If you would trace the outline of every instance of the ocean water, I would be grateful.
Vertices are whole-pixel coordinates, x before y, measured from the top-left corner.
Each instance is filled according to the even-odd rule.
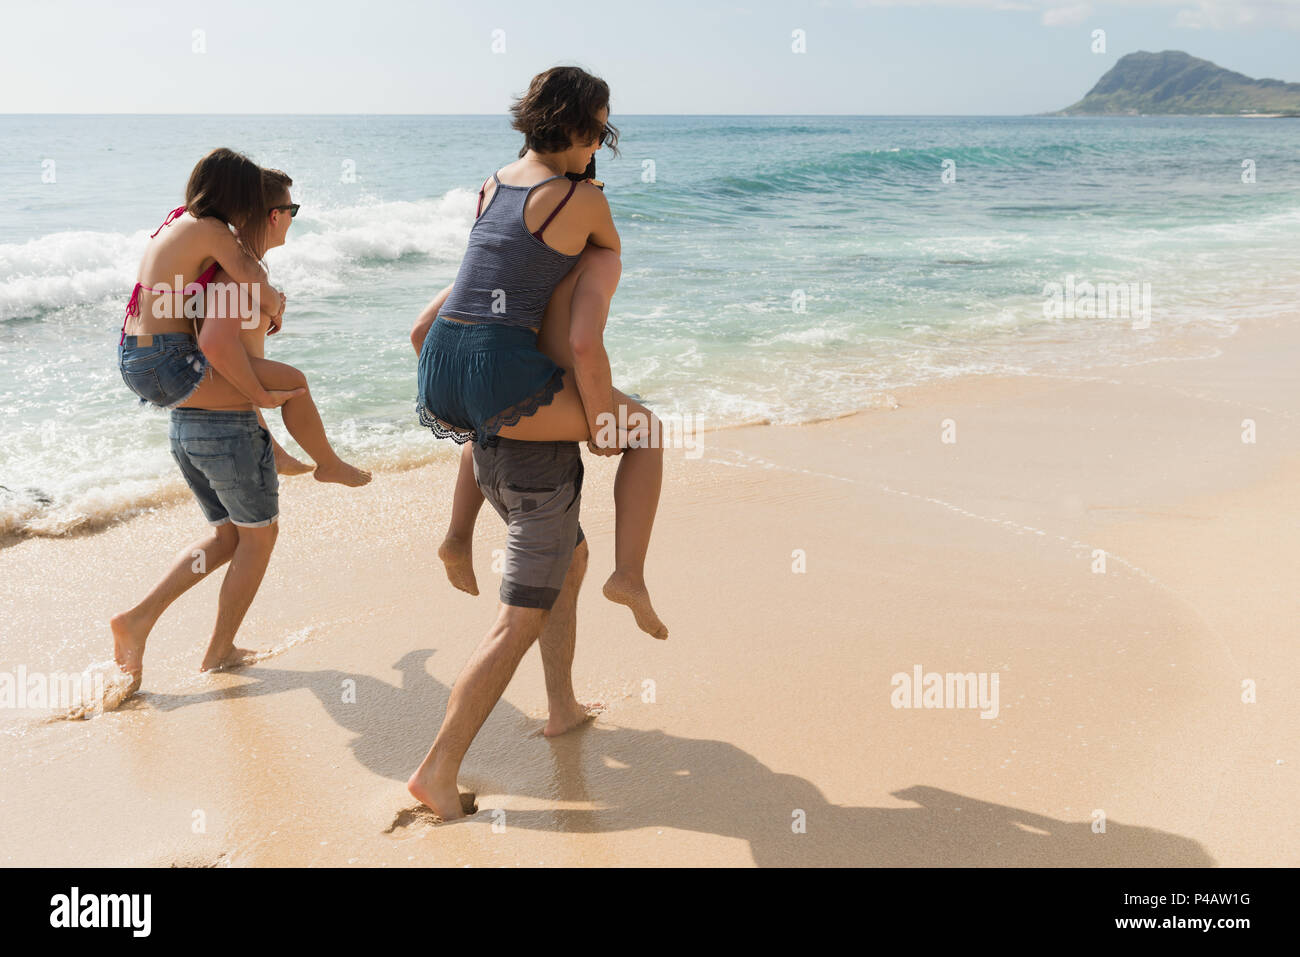
[[[663,413],[694,414],[708,427],[754,422],[798,422],[891,405],[890,389],[964,373],[1063,373],[1097,361],[1145,361],[1166,353],[1188,328],[1231,332],[1254,317],[1294,312],[1300,272],[1300,121],[1197,118],[1041,118],[616,116],[622,156],[596,158],[623,242],[623,275],[606,334],[616,383]],[[517,155],[520,140],[504,116],[0,116],[0,542],[92,526],[187,495],[166,448],[166,413],[139,407],[115,370],[118,331],[144,242],[182,195],[189,169],[211,147],[225,144],[290,173],[301,210],[283,247],[267,255],[271,279],[291,300],[284,332],[268,341],[268,355],[306,370],[331,437],[345,454],[374,469],[400,468],[455,452],[418,425],[414,412],[415,358],[406,336],[417,313],[457,272],[482,179]],[[1045,316],[1045,285],[1070,282],[1150,284],[1150,316]],[[283,442],[288,437],[274,412],[267,419]],[[1247,160],[1255,182],[1242,182]]]

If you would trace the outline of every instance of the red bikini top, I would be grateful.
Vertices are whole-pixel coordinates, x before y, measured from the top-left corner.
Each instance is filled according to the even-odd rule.
[[[119,345],[124,342],[126,322],[131,318],[139,316],[139,294],[142,289],[156,294],[163,293],[181,292],[186,295],[203,291],[221,265],[215,261],[201,273],[197,279],[185,286],[183,290],[157,289],[143,286],[139,281],[135,284],[126,308]],[[167,226],[188,210],[185,205],[172,210],[163,222],[150,238],[155,238],[163,227]]]

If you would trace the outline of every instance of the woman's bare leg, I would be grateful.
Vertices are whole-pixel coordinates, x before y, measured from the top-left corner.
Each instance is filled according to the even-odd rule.
[[[438,556],[443,561],[448,579],[453,586],[472,595],[479,594],[472,563],[472,539],[477,516],[484,501],[484,497],[476,482],[473,465],[472,444],[465,444],[461,452],[449,526],[445,538],[438,550]]]
[[[631,607],[639,627],[656,638],[667,638],[667,630],[652,608],[644,576],[645,561],[662,486],[663,449],[659,444],[629,449],[623,453],[615,478],[614,495],[616,512],[615,547],[615,569],[602,588],[606,599]],[[632,410],[641,411],[647,424],[651,422],[650,411],[615,389],[615,401]],[[656,425],[654,435],[662,434]]]
[[[297,459],[281,446],[272,434],[271,441],[277,473],[283,475],[297,475],[312,471],[312,466]],[[268,428],[261,408],[256,410],[259,422],[263,428]]]
[[[271,438],[277,473],[281,475],[296,475],[305,474],[313,471],[313,466],[298,459],[282,447],[273,436]]]
[[[500,432],[505,437],[537,441],[585,441],[591,439],[586,413],[574,381],[572,352],[568,341],[575,301],[583,308],[607,311],[618,279],[619,266],[613,253],[588,244],[577,264],[556,288],[546,309],[538,347],[566,370],[566,386],[549,405]],[[662,449],[658,444],[625,448],[615,478],[616,534],[614,571],[602,589],[607,598],[630,607],[639,627],[656,638],[667,638],[667,630],[653,609],[644,577],[644,567],[662,484]],[[620,446],[627,444],[631,434],[646,429],[653,435],[662,434],[657,422],[646,407],[616,389],[612,391],[615,420],[632,428],[619,431]]]
[[[472,445],[465,445],[460,456],[449,527],[437,554],[443,562],[448,579],[453,586],[472,595],[479,594],[472,564],[472,542],[475,523],[484,500],[473,474]],[[450,294],[452,287],[450,283],[431,302],[416,320],[411,333],[411,342],[417,356],[421,353],[425,338]]]
[[[271,360],[250,356],[249,360],[253,371],[265,389],[274,390],[304,388],[305,392],[281,406],[282,417],[288,431],[316,463],[315,476],[318,480],[356,487],[368,484],[372,474],[344,462],[330,445],[305,375],[295,367]],[[182,407],[216,410],[248,408],[248,398],[214,371]]]

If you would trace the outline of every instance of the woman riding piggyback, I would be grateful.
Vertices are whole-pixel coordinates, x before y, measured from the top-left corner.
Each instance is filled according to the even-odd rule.
[[[245,244],[266,231],[262,167],[241,154],[221,147],[201,158],[188,179],[184,205],[173,209],[151,237],[141,261],[136,282],[126,308],[118,351],[119,370],[126,385],[144,402],[169,410],[185,403],[210,374],[210,361],[199,348],[196,320],[203,315],[205,289],[219,268],[250,294],[236,301],[255,304],[276,325],[284,307],[284,297],[268,282],[265,270]],[[235,371],[235,383],[262,407],[278,407],[291,396],[286,393],[265,393],[250,368]],[[254,323],[259,317],[238,317]]]

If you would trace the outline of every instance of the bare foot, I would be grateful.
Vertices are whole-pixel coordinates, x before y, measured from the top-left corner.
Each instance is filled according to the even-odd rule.
[[[314,476],[318,481],[341,484],[351,487],[361,487],[370,482],[372,477],[370,471],[359,469],[340,460],[336,459],[335,463],[316,465]]]
[[[219,655],[210,651],[205,656],[199,670],[203,672],[213,670],[233,668],[256,661],[261,653],[257,651],[235,647],[231,647],[227,653]]]
[[[296,458],[282,449],[277,449],[275,453],[275,465],[277,473],[281,475],[295,475],[304,474],[313,470],[313,466]]]
[[[126,696],[134,693],[139,688],[142,676],[142,660],[150,626],[134,617],[129,612],[116,615],[109,621],[114,640],[114,658],[121,671],[132,676],[132,684]]]
[[[448,536],[438,548],[438,557],[443,561],[448,579],[454,587],[471,595],[479,595],[472,563],[472,549],[468,542]]]
[[[398,829],[410,827],[415,824],[435,824],[445,823],[441,817],[422,803],[414,807],[403,809],[396,814],[392,823],[381,833],[390,834],[396,833]],[[462,810],[465,816],[476,814],[479,809],[475,800],[476,796],[473,792],[464,792],[459,795]]]
[[[642,578],[622,575],[616,570],[605,583],[602,590],[605,597],[611,601],[626,605],[632,610],[638,627],[655,638],[662,640],[668,638],[668,630],[652,608],[648,591]]]
[[[444,822],[463,817],[468,813],[472,813],[474,794],[461,795],[454,784],[440,784],[431,780],[422,779],[418,771],[408,781],[407,786],[410,793]]]
[[[569,708],[552,710],[541,734],[549,738],[559,736],[592,720],[605,709],[604,704],[599,702],[584,704],[574,701]]]

